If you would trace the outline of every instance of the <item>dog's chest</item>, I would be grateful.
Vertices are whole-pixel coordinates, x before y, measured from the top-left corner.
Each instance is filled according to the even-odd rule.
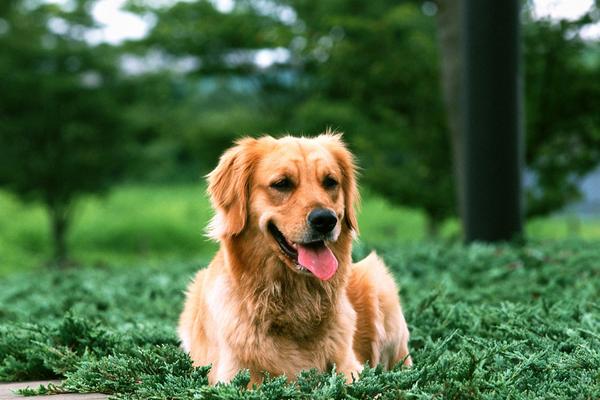
[[[308,368],[314,368],[325,370],[332,357],[331,351],[334,347],[334,339],[331,333],[330,315],[331,311],[324,310],[309,312],[292,307],[282,310],[277,308],[265,310],[266,314],[260,313],[250,315],[241,310],[239,317],[240,325],[231,330],[227,338],[230,347],[243,364],[268,371],[274,374],[286,374]],[[275,366],[286,366],[289,370],[274,370]]]
[[[301,333],[295,332],[293,326],[272,324],[268,329],[256,328],[249,330],[250,334],[243,337],[239,336],[237,341],[233,344],[234,350],[241,362],[249,368],[268,372],[275,375],[285,374],[289,376],[293,376],[300,371],[305,369],[316,368],[320,370],[325,370],[333,358],[331,351],[334,347],[333,340],[325,329],[311,333],[307,332]]]
[[[302,345],[312,344],[321,340],[322,340],[326,332],[326,322],[322,319],[317,318],[310,320],[298,322],[298,321],[291,322],[286,318],[272,320],[265,330],[264,335],[276,340],[292,341]]]
[[[276,340],[284,340],[295,341],[304,345],[321,340],[326,334],[329,328],[334,311],[333,298],[316,294],[307,301],[306,296],[302,301],[296,298],[282,294],[271,296],[267,301],[263,302],[259,312],[252,316],[252,324],[265,335]]]

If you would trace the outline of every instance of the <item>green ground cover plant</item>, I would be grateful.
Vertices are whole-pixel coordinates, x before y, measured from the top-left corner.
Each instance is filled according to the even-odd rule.
[[[307,370],[291,383],[280,377],[269,378],[260,388],[246,389],[249,376],[243,371],[228,385],[207,386],[208,367],[193,368],[189,359],[179,348],[175,327],[183,298],[183,290],[192,275],[204,262],[171,263],[115,268],[83,268],[57,272],[26,272],[5,277],[0,284],[0,381],[58,378],[65,379],[62,385],[30,389],[25,394],[72,392],[104,392],[119,398],[144,399],[374,399],[475,398],[496,399],[600,399],[600,247],[597,242],[560,241],[551,243],[534,242],[520,247],[505,245],[408,244],[379,248],[400,284],[405,312],[412,335],[410,347],[415,364],[413,368],[388,371],[366,368],[358,380],[348,385],[334,371],[322,374]],[[357,244],[354,257],[367,255],[367,246]]]
[[[121,185],[105,197],[85,197],[76,206],[72,229],[67,238],[73,260],[88,266],[101,265],[124,266],[151,262],[160,265],[172,264],[176,261],[209,258],[217,246],[203,237],[203,231],[212,214],[203,184],[199,183],[174,185]],[[15,196],[0,190],[0,276],[19,270],[42,269],[51,257],[50,226],[46,214],[40,205],[22,203]],[[380,197],[362,190],[363,198],[359,220],[362,236],[370,243],[381,246],[411,243],[426,239],[426,219],[423,212],[409,208],[394,207]],[[567,238],[600,239],[600,219],[579,220],[575,217],[558,216],[531,220],[526,228],[529,236],[538,239],[562,239]],[[457,221],[452,219],[441,225],[441,238],[445,240],[458,239],[460,229]]]
[[[86,265],[130,265],[151,260],[156,263],[171,263],[175,260],[198,258],[208,258],[218,247],[202,235],[212,213],[203,184],[176,185],[133,185],[121,186],[105,197],[87,197],[82,199],[76,207],[72,229],[67,239],[74,260]],[[0,276],[15,270],[25,270],[42,267],[51,256],[50,229],[46,214],[40,205],[25,204],[9,193],[0,191]],[[424,237],[424,216],[413,209],[393,207],[377,196],[365,195],[360,227],[376,242],[389,241],[392,237],[401,242],[420,240]]]

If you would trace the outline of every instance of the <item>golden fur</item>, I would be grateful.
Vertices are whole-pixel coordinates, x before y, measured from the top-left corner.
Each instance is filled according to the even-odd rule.
[[[190,353],[195,365],[213,364],[208,380],[212,383],[229,381],[241,369],[249,369],[252,383],[260,383],[264,372],[293,378],[303,369],[317,368],[323,372],[334,365],[351,380],[366,362],[390,368],[399,362],[412,365],[408,350],[409,333],[400,305],[396,286],[382,261],[374,254],[352,265],[351,246],[357,227],[355,208],[358,198],[353,158],[338,135],[327,133],[311,139],[288,137],[280,138],[242,139],[222,156],[218,166],[208,177],[208,189],[216,214],[208,233],[220,242],[220,249],[207,269],[199,271],[189,287],[178,330],[184,349]],[[337,238],[326,243],[338,262],[338,268],[331,280],[323,281],[308,273],[299,273],[268,230],[271,222],[292,242],[299,242],[307,230],[307,214],[316,207],[324,207],[335,212],[339,219],[332,233]],[[273,189],[272,181],[286,176],[295,184],[292,190],[284,192]],[[322,183],[325,175],[340,183],[334,188],[325,188]]]

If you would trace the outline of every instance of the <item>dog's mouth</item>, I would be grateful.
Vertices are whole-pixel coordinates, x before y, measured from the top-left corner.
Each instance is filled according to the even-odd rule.
[[[308,243],[296,243],[287,239],[274,223],[269,223],[268,227],[269,231],[275,239],[283,253],[292,263],[295,267],[295,272],[313,275],[323,281],[331,279],[337,270],[338,262],[332,251],[327,246],[324,241],[316,241]]]

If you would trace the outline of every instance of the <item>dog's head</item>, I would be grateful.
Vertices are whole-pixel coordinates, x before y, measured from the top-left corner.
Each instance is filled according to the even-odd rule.
[[[209,228],[209,235],[218,240],[242,238],[247,241],[250,233],[258,245],[276,254],[288,268],[300,274],[313,275],[322,280],[329,280],[335,273],[339,264],[333,250],[343,238],[347,243],[357,230],[355,207],[358,198],[353,157],[341,140],[341,135],[327,133],[314,138],[285,137],[277,140],[271,137],[256,139],[244,138],[223,154],[217,167],[208,177],[209,184],[208,189],[216,214]]]

